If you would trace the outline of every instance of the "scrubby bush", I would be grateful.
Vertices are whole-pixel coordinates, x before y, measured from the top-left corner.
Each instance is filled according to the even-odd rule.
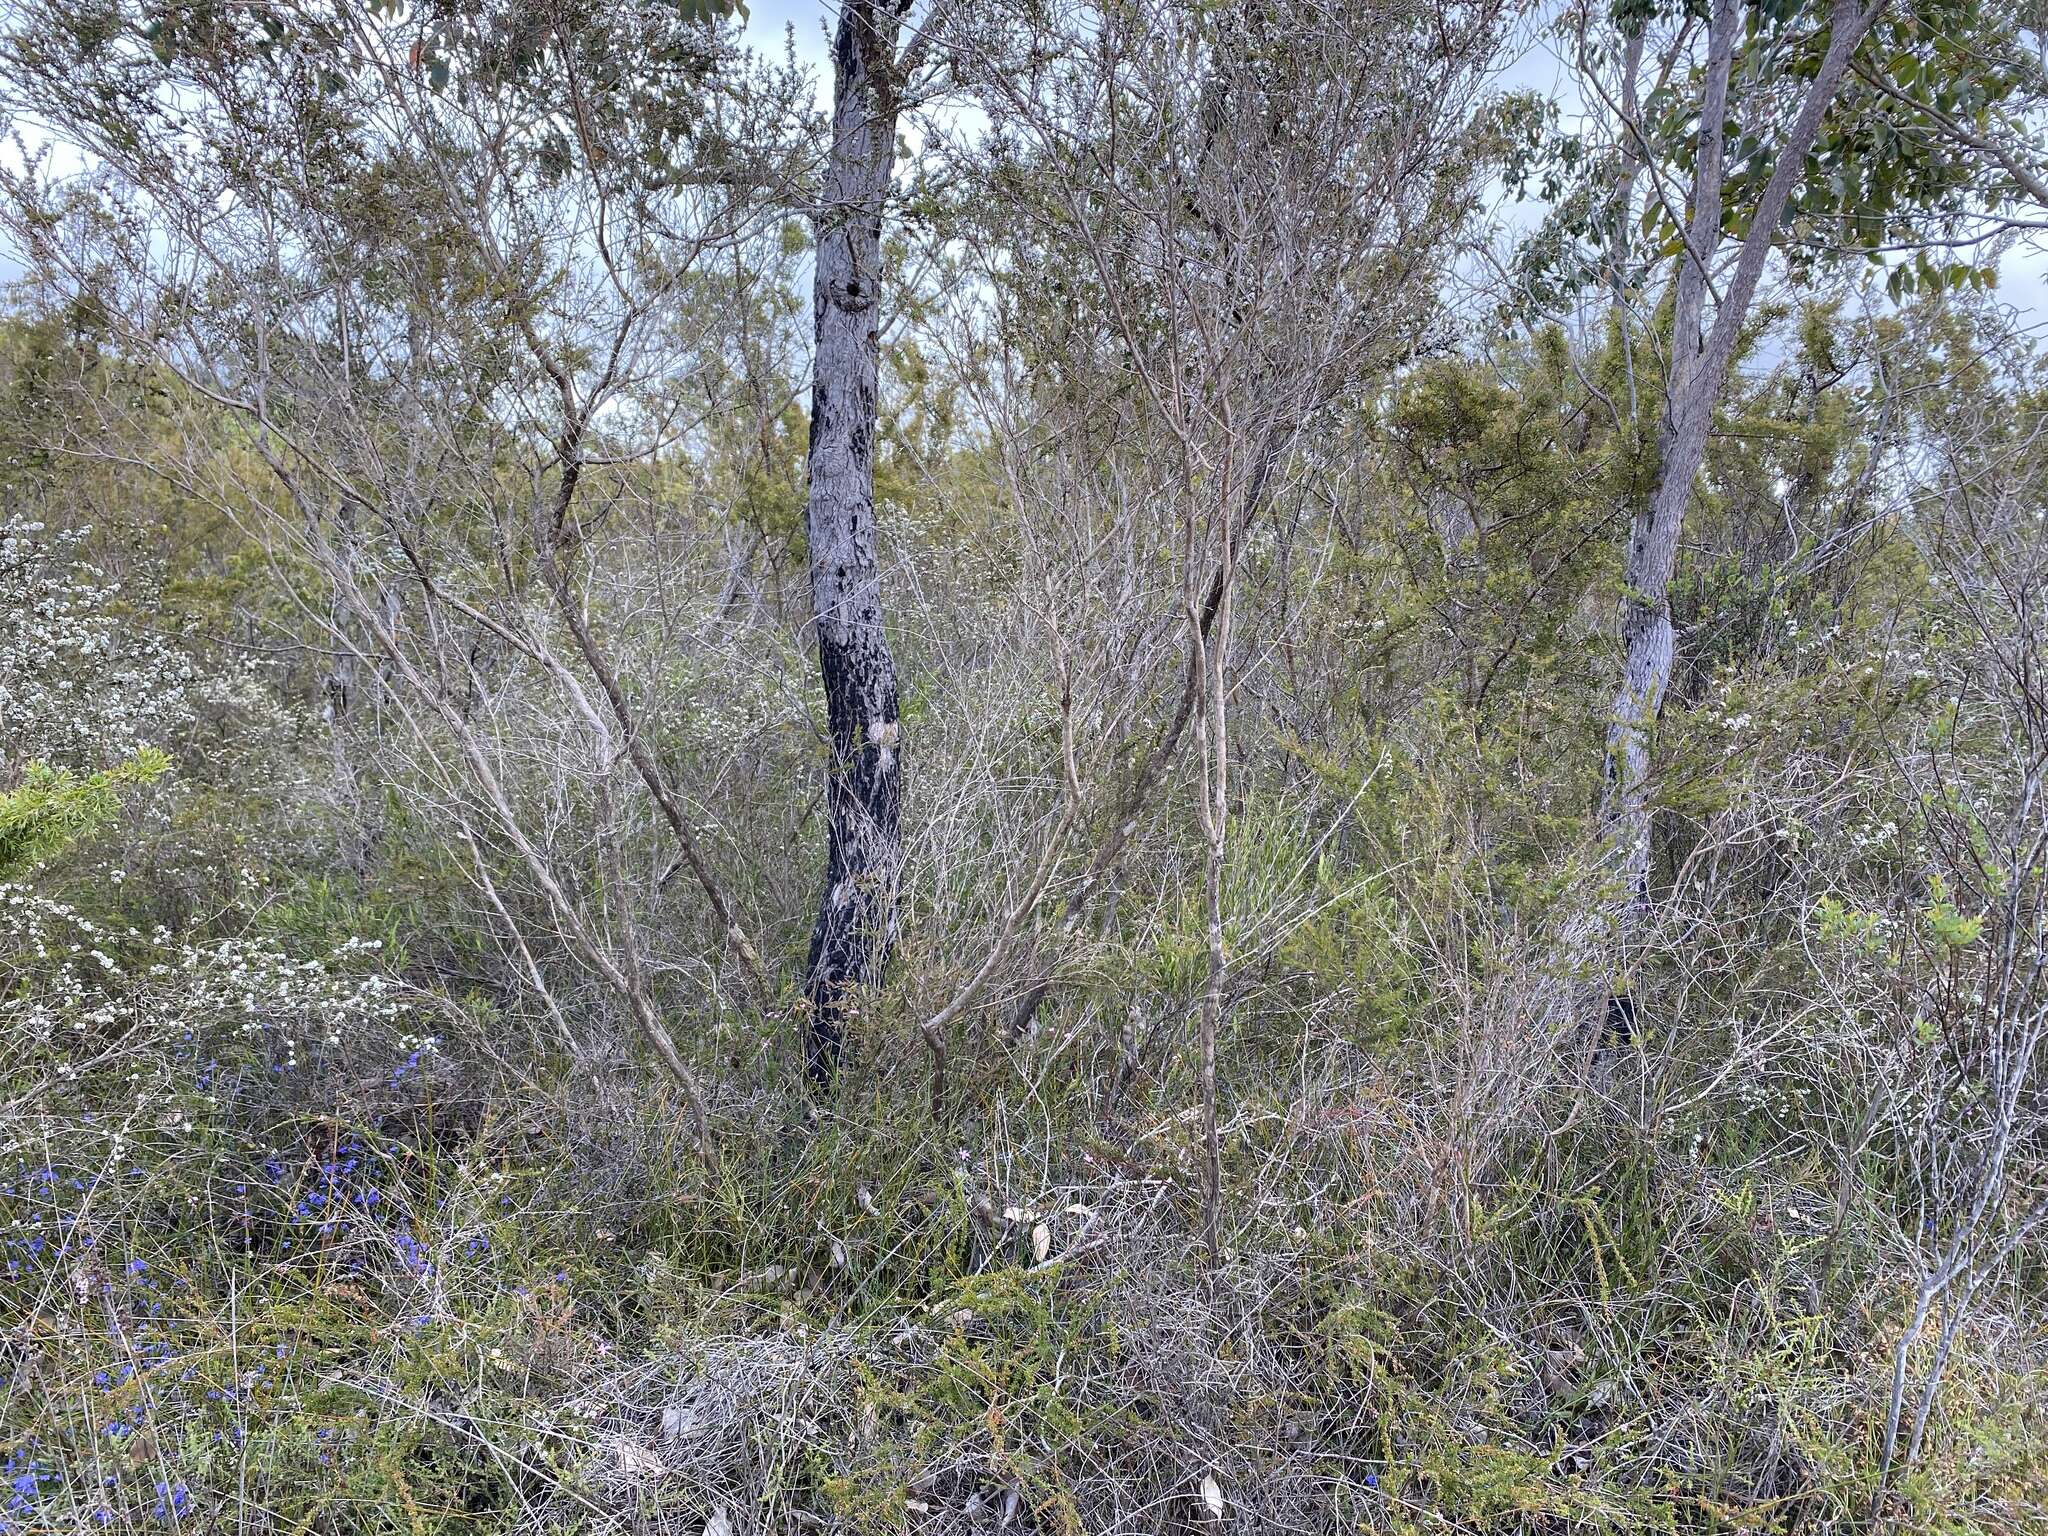
[[[788,216],[814,144],[801,75],[746,58],[716,3],[482,18],[34,7],[48,35],[8,22],[19,89],[99,135],[105,180],[0,165],[0,214],[26,249],[25,311],[0,325],[0,1530],[516,1536],[516,1532],[1864,1532],[2038,1529],[2048,1504],[2048,483],[2040,357],[1979,293],[1880,297],[1838,272],[1798,265],[1738,337],[1664,602],[1676,631],[1647,761],[1648,888],[1618,921],[1602,733],[1612,723],[1627,530],[1656,476],[1674,307],[1613,232],[1598,317],[1521,323],[1585,228],[1539,233],[1485,319],[1447,303],[1482,189],[1543,114],[1525,99],[1472,111],[1451,89],[1427,151],[1320,158],[1302,116],[1329,110],[1364,146],[1408,119],[1359,86],[1359,7],[1288,6],[1297,54],[1262,31],[1271,7],[1027,7],[945,65],[1011,120],[964,149],[935,133],[891,217],[873,549],[902,697],[866,746],[903,757],[901,885],[885,981],[844,999],[836,1058],[806,1060],[810,935],[824,873],[816,841],[833,768],[806,595],[804,290],[812,236]],[[1491,6],[1370,10],[1478,80],[1499,17]],[[1808,13],[1755,15],[1760,97],[1799,79]],[[1230,100],[1281,101],[1245,143],[1210,131]],[[1229,90],[1187,61],[1230,45]]]

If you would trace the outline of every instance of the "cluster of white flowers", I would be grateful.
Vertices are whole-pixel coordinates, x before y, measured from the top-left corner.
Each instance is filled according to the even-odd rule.
[[[1736,1073],[1728,1082],[1727,1091],[1733,1103],[1743,1111],[1764,1113],[1781,1117],[1810,1109],[1814,1090],[1810,1083],[1803,1083],[1782,1074],[1773,1075],[1760,1072]]]
[[[1850,839],[1853,847],[1859,850],[1876,847],[1890,847],[1899,836],[1899,827],[1894,819],[1888,818],[1881,823],[1869,822],[1850,828]]]
[[[1823,630],[1813,631],[1803,631],[1795,617],[1788,616],[1785,621],[1786,637],[1794,642],[1793,651],[1794,657],[1803,657],[1816,653],[1833,652],[1842,635],[1842,625],[1838,622]]]
[[[180,997],[186,1007],[223,1020],[234,1019],[239,1034],[274,1033],[288,1053],[287,1065],[294,1064],[299,1044],[341,1045],[348,1025],[398,1017],[401,1009],[386,978],[376,973],[349,975],[355,957],[381,947],[375,939],[349,939],[322,960],[294,960],[270,940],[229,939],[204,947],[181,946],[176,967],[183,975]]]
[[[56,1076],[69,1077],[79,1053],[65,1049],[83,1036],[93,1047],[118,1045],[122,1055],[206,1037],[264,1035],[269,1052],[288,1070],[298,1064],[302,1050],[337,1047],[355,1031],[398,1019],[405,1010],[390,980],[367,966],[380,941],[351,938],[319,960],[297,960],[268,939],[243,937],[198,944],[177,942],[165,928],[115,930],[67,904],[16,884],[0,883],[0,1035],[35,1050],[57,1048]],[[403,1036],[401,1051],[431,1050],[431,1037]]]
[[[650,675],[659,675],[664,692],[687,706],[685,727],[692,741],[704,744],[735,742],[776,729],[800,726],[805,721],[811,663],[795,647],[755,648],[747,655],[738,647],[710,646],[695,654],[668,657],[659,666],[650,661]]]
[[[146,745],[162,745],[166,728],[190,712],[197,675],[188,656],[120,610],[118,589],[78,557],[85,531],[47,531],[40,522],[15,522],[0,529],[0,736],[17,762],[37,759],[81,771],[100,769]]]

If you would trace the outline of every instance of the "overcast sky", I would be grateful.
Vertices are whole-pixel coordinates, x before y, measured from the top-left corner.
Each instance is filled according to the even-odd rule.
[[[756,48],[779,54],[785,37],[792,39],[798,61],[811,72],[821,106],[829,102],[828,19],[837,15],[829,0],[751,0],[743,33]],[[1524,32],[1497,82],[1501,89],[1536,89],[1555,99],[1568,119],[1579,108],[1570,73],[1563,61],[1533,27]],[[2048,325],[2048,243],[2037,237],[2009,252],[2000,265],[2000,295],[2038,329]],[[1518,202],[1503,193],[1494,214],[1506,230],[1532,226],[1541,215],[1540,205]],[[10,281],[21,273],[21,262],[0,234],[0,281]]]
[[[751,0],[743,33],[755,47],[779,53],[785,37],[793,38],[797,60],[811,71],[821,107],[830,103],[828,18],[836,18],[837,8],[827,0]],[[1557,101],[1568,122],[1581,108],[1567,64],[1534,26],[1527,26],[1509,51],[1509,61],[1496,79],[1500,90],[1537,90]],[[2000,263],[1999,296],[2030,320],[2034,329],[2048,328],[2048,243],[2038,237],[2013,249]],[[1506,230],[1532,227],[1542,216],[1541,204],[1518,201],[1503,191],[1493,213]]]

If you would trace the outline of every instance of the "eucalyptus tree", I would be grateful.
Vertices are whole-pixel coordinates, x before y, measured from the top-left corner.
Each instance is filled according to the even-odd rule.
[[[815,207],[814,352],[806,520],[818,662],[827,708],[830,751],[825,789],[827,863],[806,966],[810,1072],[821,1082],[835,1071],[844,1030],[863,993],[880,979],[895,939],[901,867],[901,718],[895,664],[885,626],[874,504],[874,469],[882,301],[886,287],[881,238],[903,112],[931,83],[923,77],[934,40],[949,18],[946,0],[936,0],[913,26],[906,7],[886,0],[842,0],[832,46],[833,90],[829,152]]]
[[[1975,10],[1940,0],[1914,6],[1881,0],[1755,6],[1716,0],[1704,10],[1632,4],[1601,18],[1592,7],[1572,7],[1565,23],[1578,40],[1579,80],[1603,136],[1573,136],[1550,145],[1553,191],[1569,189],[1525,272],[1564,278],[1553,293],[1595,279],[1630,337],[1669,338],[1660,364],[1643,368],[1650,449],[1648,473],[1631,509],[1618,609],[1619,675],[1607,715],[1599,822],[1603,892],[1567,947],[1569,964],[1600,983],[1609,1039],[1632,1032],[1638,1003],[1633,979],[1651,901],[1651,810],[1655,727],[1671,688],[1676,643],[1670,587],[1714,423],[1763,285],[1775,269],[1801,278],[1842,257],[1887,262],[1908,253],[1891,286],[1983,285],[1991,275],[1976,263],[1930,262],[1929,252],[1965,248],[1984,238],[1982,167],[1903,123],[1896,108],[1900,80],[1927,82],[1939,101],[1988,112],[2015,88],[2015,72],[1972,84],[1952,36],[1975,25]],[[1646,298],[1655,318],[1645,326],[1635,307]]]
[[[1635,513],[1628,542],[1619,625],[1623,665],[1607,728],[1601,819],[1624,905],[1620,940],[1624,949],[1649,900],[1650,829],[1648,796],[1650,736],[1670,682],[1674,645],[1668,594],[1685,511],[1704,457],[1713,412],[1786,210],[1852,58],[1884,0],[1835,0],[1825,24],[1825,48],[1775,146],[1775,162],[1753,205],[1736,215],[1741,235],[1732,266],[1721,271],[1710,329],[1704,325],[1711,274],[1723,234],[1730,98],[1743,15],[1737,0],[1716,0],[1709,10],[1691,189],[1672,289],[1672,341],[1656,444],[1656,465],[1648,494]],[[1635,1005],[1625,984],[1611,986],[1610,1028],[1626,1029]],[[1759,50],[1744,60],[1755,71]]]

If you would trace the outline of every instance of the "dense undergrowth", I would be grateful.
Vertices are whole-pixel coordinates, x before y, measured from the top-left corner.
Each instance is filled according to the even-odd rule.
[[[896,986],[875,1002],[831,1091],[810,1090],[787,1013],[679,1007],[710,1102],[715,1155],[693,1154],[680,1101],[640,1065],[622,1021],[553,954],[546,999],[523,986],[474,884],[404,794],[332,800],[327,737],[280,668],[247,670],[196,620],[172,643],[133,623],[146,560],[121,583],[81,569],[82,545],[24,524],[7,536],[12,595],[57,617],[10,656],[9,711],[75,724],[81,656],[124,668],[125,715],[47,754],[90,774],[158,744],[174,766],[100,794],[52,832],[43,799],[7,801],[44,830],[9,869],[0,914],[4,967],[6,1531],[1028,1530],[2023,1530],[2048,1498],[2038,1248],[2017,1247],[1948,1331],[1914,1325],[1919,1276],[1968,1220],[1928,1172],[1968,1130],[1972,1069],[1943,1045],[1984,1027],[1985,903],[1942,839],[1994,849],[2013,803],[2000,696],[1967,686],[1983,654],[1952,630],[1936,566],[1900,547],[1868,568],[1879,597],[1824,608],[1854,643],[1803,640],[1817,606],[1771,602],[1772,651],[1718,668],[1670,729],[1669,864],[1649,1027],[1623,1047],[1576,1054],[1535,1026],[1533,1008],[1580,851],[1526,808],[1581,794],[1582,753],[1552,734],[1553,666],[1537,654],[1482,718],[1453,687],[1313,742],[1273,735],[1226,872],[1240,971],[1223,1058],[1224,1254],[1204,1261],[1186,1039],[1201,972],[1200,911],[1181,895],[1184,830],[1163,810],[1115,926],[1091,941],[1031,1040],[1006,1044],[992,1015],[958,1025],[946,1118],[934,1122],[913,1026],[960,973],[927,865]],[[1940,1354],[1939,1408],[1905,1469],[1882,1459],[1896,1368],[1913,1394]],[[962,791],[937,706],[921,732],[933,813]],[[725,816],[789,817],[804,780],[757,776]],[[934,694],[963,685],[959,653],[930,657]],[[751,739],[768,756],[792,751],[771,715]],[[1384,679],[1426,657],[1386,641]]]
[[[1625,1063],[1603,1096],[1565,1082],[1523,1089],[1497,1139],[1475,1140],[1406,1047],[1361,1055],[1340,1030],[1304,1042],[1342,1067],[1238,1049],[1228,1102],[1229,1255],[1212,1271],[1197,1260],[1189,1120],[1158,1090],[1103,1107],[1052,1063],[1036,1083],[991,1069],[950,1126],[932,1126],[908,1072],[851,1083],[821,1112],[786,1085],[727,1086],[716,1162],[699,1164],[643,1078],[538,1056],[510,1075],[489,1064],[490,1013],[447,1020],[379,977],[371,949],[296,962],[263,945],[194,952],[129,940],[118,965],[171,974],[125,994],[154,1043],[49,1090],[11,1130],[7,1176],[11,1528],[431,1530],[789,1528],[807,1513],[849,1528],[1165,1529],[1206,1523],[1205,1479],[1244,1528],[1719,1530],[1756,1517],[1808,1529],[1861,1528],[1905,1303],[1881,1168],[1854,1189],[1818,1133],[1844,1107],[1801,1103],[1822,1085],[1787,1069],[1758,1093]],[[1910,1525],[2017,1530],[2041,1496],[2042,1369],[1990,1313],[1960,1335],[1933,1443],[1897,1494]],[[72,915],[14,895],[43,945],[92,944]]]
[[[901,937],[828,1085],[806,1080],[802,999],[827,763],[804,589],[803,229],[753,206],[606,285],[546,242],[648,204],[520,149],[504,226],[539,230],[521,268],[434,194],[413,125],[368,91],[381,161],[314,133],[347,85],[285,71],[312,170],[286,175],[390,352],[383,375],[330,335],[322,280],[290,285],[227,237],[214,276],[288,298],[311,340],[271,357],[284,423],[222,404],[246,364],[238,301],[147,288],[160,230],[11,183],[9,216],[51,241],[0,341],[0,1534],[175,1531],[350,1536],[778,1532],[2028,1532],[2048,1508],[2048,1102],[2043,1099],[2048,471],[2039,356],[1981,292],[1885,299],[1849,280],[1759,306],[1719,411],[1669,598],[1679,661],[1656,725],[1651,900],[1622,1030],[1585,1006],[1585,923],[1609,902],[1596,837],[1626,530],[1650,480],[1668,301],[1577,326],[1448,325],[1431,255],[1360,238],[1372,344],[1279,461],[1241,550],[1213,943],[1192,745],[1140,771],[1176,710],[1199,591],[1174,563],[1213,466],[1186,467],[1101,326],[1029,157],[985,164],[988,209],[920,184],[917,218],[952,222],[892,303],[875,476],[906,785]],[[609,304],[646,366],[560,448],[543,369],[504,340],[539,325],[583,378]],[[1498,126],[1459,117],[1415,217],[1468,222]],[[1205,1245],[1200,1006],[1219,952],[1217,1251]],[[769,984],[752,992],[703,897],[716,884],[760,947]],[[55,275],[66,239],[128,273],[147,296]],[[163,315],[216,329],[175,367],[150,352]],[[1307,341],[1284,329],[1237,385],[1253,397]],[[287,59],[222,24],[230,64]],[[1161,185],[1144,159],[1123,164],[1132,199]],[[679,831],[718,878],[691,883]]]

